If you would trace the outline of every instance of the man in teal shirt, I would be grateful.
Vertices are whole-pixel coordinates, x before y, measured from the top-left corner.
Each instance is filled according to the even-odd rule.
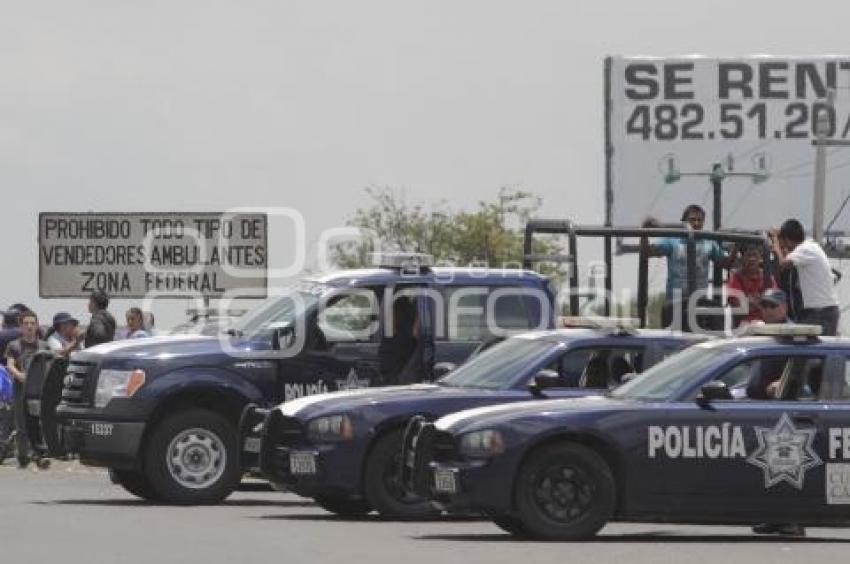
[[[673,322],[675,312],[678,307],[685,313],[688,300],[687,242],[685,238],[670,237],[657,240],[649,246],[649,256],[667,257],[667,277],[665,302],[662,311],[662,326],[667,327]],[[705,239],[695,240],[695,291],[707,288],[710,271],[710,262],[727,267],[732,261],[732,256],[725,253],[717,242]],[[681,220],[689,225],[694,231],[702,231],[705,219],[705,210],[697,204],[691,204],[685,208]],[[644,226],[653,226],[652,221],[647,221]]]

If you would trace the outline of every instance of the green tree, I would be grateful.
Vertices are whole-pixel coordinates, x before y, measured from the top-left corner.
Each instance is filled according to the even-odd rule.
[[[523,258],[523,231],[525,224],[541,206],[542,200],[528,192],[509,187],[501,188],[494,203],[481,201],[473,211],[453,211],[444,200],[427,207],[423,203],[408,204],[403,197],[388,187],[366,189],[372,205],[357,210],[348,225],[359,228],[364,236],[360,241],[343,243],[335,246],[333,254],[336,263],[343,268],[363,267],[367,264],[368,254],[376,249],[429,253],[439,262],[450,262],[459,266],[486,265],[493,267],[520,266]],[[536,241],[534,254],[559,254],[561,247],[554,242]],[[551,266],[547,268],[549,274],[556,273],[557,269]]]

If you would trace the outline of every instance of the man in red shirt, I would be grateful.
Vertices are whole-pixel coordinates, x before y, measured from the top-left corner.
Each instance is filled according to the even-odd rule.
[[[727,283],[727,288],[736,290],[745,296],[747,300],[749,311],[742,321],[746,322],[763,321],[763,316],[760,303],[762,293],[767,289],[777,287],[776,282],[772,275],[768,274],[768,284],[765,286],[765,279],[762,267],[763,249],[756,245],[743,247],[741,254],[741,267],[734,272]],[[734,307],[740,304],[739,295],[730,295],[728,299],[730,305]]]

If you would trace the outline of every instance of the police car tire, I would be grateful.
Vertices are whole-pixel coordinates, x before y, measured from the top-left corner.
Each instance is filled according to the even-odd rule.
[[[144,457],[145,472],[156,494],[163,502],[181,505],[202,505],[219,503],[229,496],[239,485],[241,476],[238,460],[238,440],[235,427],[223,416],[213,411],[202,409],[192,409],[169,416],[157,425],[149,441]],[[167,461],[168,449],[174,439],[184,431],[198,428],[216,436],[224,446],[225,456],[225,466],[221,476],[207,488],[192,488],[186,487],[177,482],[169,470]]]
[[[590,448],[577,444],[565,443],[541,448],[534,452],[521,467],[517,479],[515,490],[515,502],[518,514],[524,527],[532,537],[547,540],[560,540],[571,541],[591,538],[602,528],[614,513],[616,498],[616,484],[611,469],[602,457]],[[586,513],[578,519],[568,524],[557,521],[548,516],[535,499],[535,490],[539,475],[558,464],[579,470],[592,489],[592,505]]]
[[[358,517],[366,515],[371,511],[371,508],[366,500],[358,499],[354,499],[332,496],[322,496],[315,498],[316,504],[327,511],[343,517]]]
[[[387,486],[385,476],[388,471],[393,471],[397,472],[403,437],[403,430],[397,430],[389,433],[380,438],[370,451],[365,467],[364,490],[369,503],[383,518],[400,519],[424,519],[436,517],[441,513],[428,500],[405,501],[398,498]]]
[[[119,485],[129,493],[135,496],[148,501],[157,501],[158,497],[148,478],[144,474],[127,470],[117,469],[109,469],[110,477],[115,484]]]
[[[516,537],[523,538],[529,538],[529,533],[526,527],[518,517],[511,515],[491,516],[495,525],[504,531],[507,532]]]

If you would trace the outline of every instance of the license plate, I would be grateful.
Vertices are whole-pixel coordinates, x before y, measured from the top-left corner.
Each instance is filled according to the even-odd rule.
[[[290,470],[293,475],[316,474],[316,457],[314,453],[290,453]]]
[[[457,472],[453,469],[447,469],[439,468],[434,471],[435,491],[439,493],[444,493],[453,494],[457,492]]]
[[[243,449],[244,452],[255,453],[259,453],[261,449],[261,439],[257,437],[247,437],[244,442]]]

